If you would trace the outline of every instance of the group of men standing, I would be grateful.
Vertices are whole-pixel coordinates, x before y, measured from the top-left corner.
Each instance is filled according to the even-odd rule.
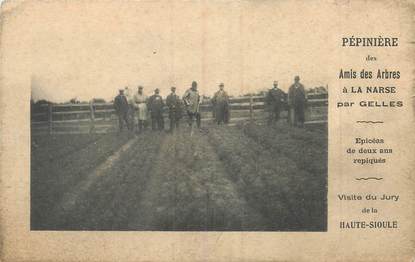
[[[114,106],[119,122],[119,127],[121,132],[124,128],[126,125],[128,130],[134,130],[134,124],[135,114],[137,114],[137,131],[141,131],[145,128],[148,115],[148,99],[146,95],[144,95],[142,86],[139,86],[137,92],[133,95],[128,87],[119,90],[119,94],[115,97],[114,102]]]
[[[164,122],[163,111],[165,103],[159,93],[160,92],[158,88],[154,90],[154,94],[148,98],[143,92],[143,87],[139,85],[137,92],[133,95],[128,91],[131,91],[127,88],[119,90],[119,94],[114,98],[114,107],[119,120],[119,127],[121,132],[127,125],[127,129],[131,131],[134,129],[135,121],[135,117],[137,120],[136,131],[139,132],[143,131],[147,127],[149,115],[151,118],[151,125],[153,130],[164,130]],[[166,99],[166,104],[169,108],[170,128],[172,130],[179,125],[179,120],[181,117],[181,102],[179,97],[175,93],[175,87],[171,87],[171,93]]]
[[[146,129],[148,117],[150,114],[152,130],[164,130],[164,124],[163,109],[167,105],[170,124],[170,131],[173,131],[179,127],[180,120],[183,115],[183,107],[186,110],[189,121],[189,126],[193,127],[193,122],[196,121],[197,128],[201,128],[201,120],[200,109],[201,97],[197,89],[197,82],[193,80],[191,87],[184,93],[183,97],[179,97],[176,93],[176,87],[171,87],[171,93],[167,96],[165,102],[159,93],[159,88],[155,89],[154,94],[149,97],[143,94],[143,87],[139,86],[136,94],[131,94],[129,88],[120,89],[118,94],[114,100],[114,107],[118,116],[120,132],[126,125],[128,130],[134,130],[134,122],[136,115],[138,120],[136,129],[138,133]],[[221,108],[228,110],[228,105],[224,106],[224,103],[229,103],[229,97],[223,89],[224,84],[220,84],[220,89],[215,95],[214,104]],[[217,115],[221,117],[217,122],[226,122],[223,117],[222,109],[218,109]]]
[[[274,80],[273,88],[268,91],[265,102],[268,113],[268,124],[272,124],[273,122],[277,122],[280,118],[280,114],[284,109],[288,108],[288,116],[287,120],[291,125],[299,127],[303,127],[305,120],[305,112],[307,101],[307,97],[306,92],[304,86],[300,82],[299,76],[294,77],[294,83],[290,86],[287,94],[278,87],[278,82]]]
[[[114,100],[114,107],[118,116],[120,130],[127,126],[128,130],[133,130],[136,116],[138,121],[136,127],[137,132],[141,132],[146,128],[148,121],[148,117],[150,114],[152,130],[164,130],[164,124],[163,109],[167,105],[170,124],[170,131],[173,131],[179,127],[180,120],[183,115],[183,108],[187,113],[189,126],[192,127],[194,120],[199,129],[201,125],[201,116],[200,111],[201,97],[197,89],[197,82],[193,81],[190,88],[180,98],[176,93],[176,88],[171,86],[171,92],[166,98],[165,103],[158,88],[154,90],[154,94],[148,98],[143,92],[143,87],[139,85],[136,93],[132,94],[128,88],[120,89],[118,94]],[[307,96],[303,85],[299,82],[300,78],[297,75],[294,79],[294,83],[290,86],[287,94],[278,87],[278,82],[274,80],[273,87],[267,93],[265,103],[265,108],[268,113],[268,123],[271,124],[279,120],[281,111],[288,109],[288,122],[294,126],[303,127],[305,119],[305,111],[307,100]],[[219,83],[219,89],[214,95],[212,99],[214,120],[218,125],[229,123],[230,115],[230,103],[228,94],[224,89],[224,83]]]

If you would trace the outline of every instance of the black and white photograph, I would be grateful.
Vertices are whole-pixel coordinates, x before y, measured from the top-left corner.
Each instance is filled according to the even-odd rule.
[[[227,3],[145,1],[105,8],[98,5],[48,5],[51,11],[38,18],[31,31],[31,73],[30,124],[30,230],[63,231],[260,231],[327,232],[328,148],[328,93],[329,89],[328,56],[324,29],[309,29],[314,20],[294,10],[284,14],[284,2],[279,5],[231,2]],[[308,34],[308,41],[304,41],[304,34]]]

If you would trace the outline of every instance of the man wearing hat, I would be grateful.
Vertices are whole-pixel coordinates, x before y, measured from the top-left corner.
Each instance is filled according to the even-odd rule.
[[[294,83],[290,86],[288,94],[288,103],[290,112],[289,113],[289,121],[291,125],[296,126],[303,127],[305,120],[305,109],[307,101],[307,98],[304,86],[299,82],[301,77],[297,76],[294,79]]]
[[[143,131],[146,125],[148,111],[147,108],[147,97],[143,92],[143,88],[142,86],[138,86],[138,90],[133,99],[134,101],[134,106],[137,112],[138,123],[137,126],[138,132],[139,132]]]
[[[266,98],[266,108],[268,112],[268,124],[272,124],[275,120],[276,123],[280,118],[280,113],[282,109],[285,102],[285,93],[279,88],[278,87],[278,82],[274,80],[273,87],[268,92]]]
[[[181,104],[181,100],[179,96],[175,94],[176,88],[177,87],[171,87],[171,93],[167,96],[166,100],[166,104],[169,109],[170,128],[170,132],[173,132],[175,128],[179,128],[179,122],[182,115]]]
[[[133,97],[132,90],[131,91],[127,85],[124,89],[124,94],[127,100],[129,106],[128,115],[128,120],[130,125],[133,130],[134,127],[135,113]]]
[[[218,125],[222,124],[220,123],[225,123],[225,124],[229,122],[229,98],[228,94],[224,91],[224,85],[225,84],[221,83],[219,85],[219,89],[214,95],[212,99],[213,109],[215,112],[215,119]]]
[[[119,94],[115,97],[114,102],[113,104],[117,115],[119,120],[119,130],[122,131],[124,127],[124,121],[127,126],[128,130],[132,130],[131,129],[128,119],[129,105],[123,89],[119,89]]]
[[[201,124],[200,106],[201,98],[198,92],[197,87],[197,82],[193,80],[191,88],[187,90],[183,96],[183,100],[189,117],[189,124],[192,128],[193,123],[193,119],[196,118],[197,127],[200,128]]]
[[[163,111],[164,103],[162,98],[159,94],[159,90],[160,89],[156,88],[153,95],[149,98],[148,103],[148,107],[151,113],[152,125],[152,130],[164,130],[164,124]]]

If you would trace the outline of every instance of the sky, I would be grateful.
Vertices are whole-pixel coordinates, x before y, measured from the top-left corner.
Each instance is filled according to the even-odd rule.
[[[193,80],[198,82],[200,93],[210,96],[218,89],[218,83],[223,82],[227,91],[234,96],[270,88],[274,80],[278,81],[281,88],[286,91],[298,74],[306,88],[326,85],[330,74],[327,70],[334,41],[328,30],[335,19],[330,10],[319,11],[318,3],[312,2],[308,4],[292,1],[210,1],[192,1],[180,2],[154,1],[124,2],[65,1],[61,2],[39,2],[30,8],[33,18],[28,34],[32,73],[31,77],[32,99],[45,99],[55,102],[64,102],[75,97],[84,102],[94,98],[112,99],[120,88],[128,87],[135,90],[141,84],[146,94],[152,94],[155,88],[159,88],[163,96],[168,94],[171,86],[177,86],[177,93],[182,94],[191,84]]]

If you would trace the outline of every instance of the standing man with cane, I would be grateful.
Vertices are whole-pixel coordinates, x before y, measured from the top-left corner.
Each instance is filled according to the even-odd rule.
[[[183,100],[188,114],[189,120],[189,125],[191,128],[191,136],[193,133],[193,120],[195,117],[197,126],[199,128],[201,127],[201,123],[200,106],[201,98],[198,92],[197,87],[197,82],[193,80],[191,88],[187,90],[183,96]]]

